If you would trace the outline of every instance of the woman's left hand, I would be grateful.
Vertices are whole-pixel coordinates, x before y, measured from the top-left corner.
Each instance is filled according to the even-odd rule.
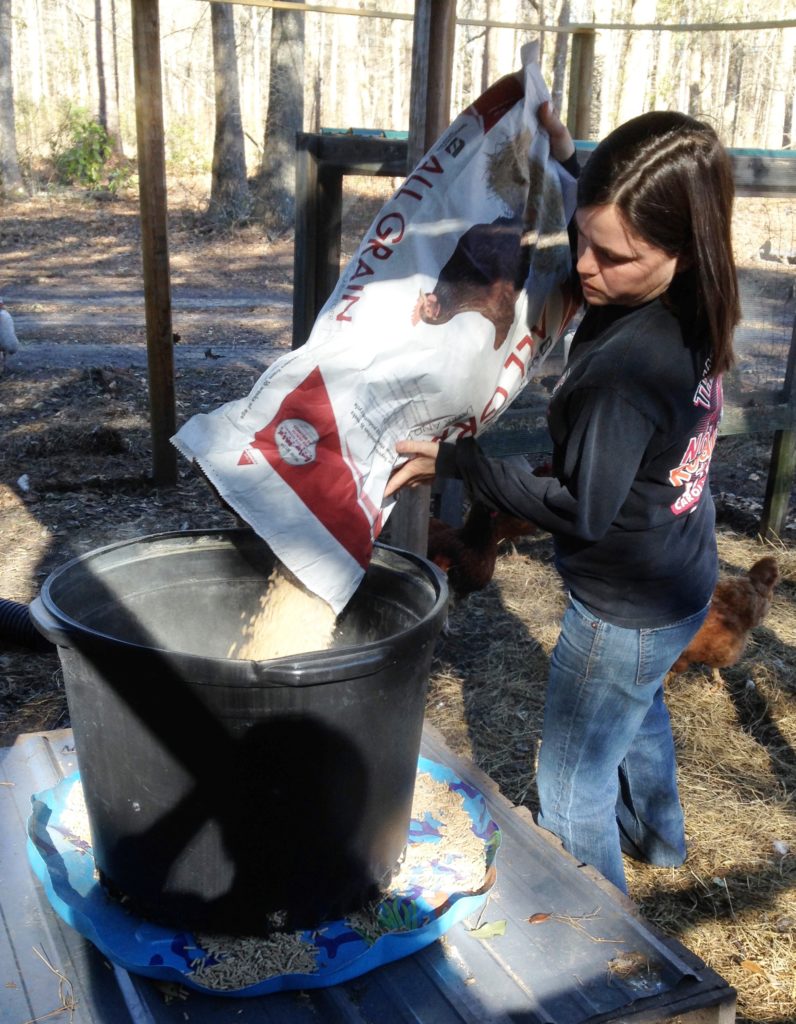
[[[405,486],[414,487],[426,483],[430,483],[434,480],[436,460],[439,449],[439,442],[401,441],[396,444],[396,450],[399,454],[410,456],[409,460],[393,471],[384,493],[384,497],[388,498]]]
[[[537,111],[537,116],[542,127],[548,134],[550,142],[550,149],[552,157],[563,164],[575,151],[575,147],[569,131],[560,119],[559,114],[550,100],[542,102]]]

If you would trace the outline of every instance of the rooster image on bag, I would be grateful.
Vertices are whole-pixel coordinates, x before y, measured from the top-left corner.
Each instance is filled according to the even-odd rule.
[[[510,180],[517,168],[500,152],[494,155],[490,169],[490,189],[511,209],[522,195],[527,201],[534,197],[542,213],[530,201],[519,213],[515,210],[488,223],[476,223],[460,237],[453,252],[440,272],[432,292],[420,292],[411,317],[412,325],[422,322],[432,325],[446,324],[459,313],[477,312],[492,323],[495,329],[493,348],[498,351],[507,338],[515,318],[517,299],[526,284],[534,254],[541,268],[545,264],[543,248],[534,253],[539,238],[549,233],[556,222],[558,199],[549,190],[543,167],[533,160],[528,161],[527,176],[521,182]],[[516,153],[527,140],[520,136],[509,148]]]
[[[525,230],[519,217],[500,217],[491,223],[474,225],[463,234],[450,258],[441,271],[434,290],[419,296],[412,315],[413,326],[422,321],[434,325],[446,323],[459,313],[475,311],[491,321],[495,328],[494,348],[498,349],[506,339],[514,319],[516,299],[523,286],[528,271],[528,245],[524,241]]]

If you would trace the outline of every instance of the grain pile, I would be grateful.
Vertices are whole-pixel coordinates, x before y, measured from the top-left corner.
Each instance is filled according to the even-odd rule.
[[[405,919],[398,918],[391,910],[389,902],[419,888],[428,893],[440,890],[438,865],[444,865],[448,890],[454,883],[458,892],[476,892],[484,887],[486,872],[486,843],[473,831],[472,821],[464,806],[464,794],[451,789],[447,783],[434,780],[430,774],[422,772],[417,775],[412,812],[413,821],[430,821],[439,827],[440,837],[432,842],[409,842],[399,873],[393,879],[382,901],[372,903],[361,910],[346,917],[346,923],[370,945],[386,933],[417,928],[417,917],[411,914]]]
[[[441,862],[455,869],[460,890],[475,892],[483,886],[486,867],[484,841],[473,831],[471,818],[464,807],[463,793],[450,789],[447,783],[434,780],[430,774],[421,771],[417,777],[412,812],[413,819],[420,821],[431,819],[434,823],[440,823],[441,838],[433,843],[415,842],[407,845],[405,858],[399,872],[391,882],[389,893],[396,894],[418,885],[425,889],[433,890],[439,884],[435,877],[435,864]]]
[[[237,990],[283,974],[316,973],[318,948],[302,939],[302,932],[279,932],[268,937],[228,936],[197,933],[195,937],[203,952],[191,964],[194,980],[210,989],[225,990]]]
[[[425,921],[422,909],[413,907],[407,918],[398,919],[389,904],[419,888],[436,895],[440,885],[435,865],[444,864],[447,878],[454,877],[457,892],[476,892],[483,887],[486,873],[486,843],[473,831],[472,820],[465,807],[463,794],[451,788],[447,782],[435,780],[427,771],[417,774],[412,810],[412,820],[430,824],[437,833],[432,841],[409,842],[401,868],[380,900],[346,917],[345,924],[370,946],[386,933],[420,927]],[[281,930],[277,914],[273,919],[274,933],[268,936],[237,936],[198,932],[194,936],[196,954],[190,964],[192,978],[206,988],[216,990],[239,990],[282,975],[318,973],[319,967],[319,950],[302,931]],[[58,827],[90,847],[92,835],[80,780],[71,787],[58,818]]]
[[[230,646],[226,656],[243,660],[266,660],[327,649],[332,641],[336,619],[335,613],[325,601],[305,588],[282,564],[276,563],[269,577],[265,589],[259,600],[259,609],[253,614],[242,613],[243,626],[241,638]]]
[[[419,887],[435,893],[439,886],[439,879],[435,874],[435,863],[443,862],[448,870],[454,869],[460,892],[477,891],[484,885],[486,866],[486,845],[473,831],[471,818],[464,806],[463,795],[450,789],[447,783],[434,780],[428,773],[418,773],[411,816],[416,821],[430,820],[440,827],[441,837],[438,841],[409,843],[401,869],[381,900],[347,916],[344,923],[371,945],[384,934],[419,926],[416,914],[400,924],[384,907],[390,900]],[[317,961],[318,949],[303,937],[304,933],[283,931],[264,938],[196,934],[195,939],[205,954],[192,962],[193,977],[201,984],[214,989],[237,989],[285,974],[318,972],[319,966]]]

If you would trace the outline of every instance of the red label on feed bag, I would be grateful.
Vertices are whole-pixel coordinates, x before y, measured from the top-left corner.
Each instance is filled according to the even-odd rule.
[[[506,112],[519,101],[523,98],[523,86],[517,79],[507,76],[496,83],[472,103],[472,108],[483,120],[484,133],[490,131]]]
[[[343,455],[333,409],[320,369],[316,368],[292,391],[286,396],[273,420],[255,434],[251,447],[260,451],[272,467],[330,532],[363,567],[367,567],[372,551],[371,524],[358,503],[358,489],[351,467]]]

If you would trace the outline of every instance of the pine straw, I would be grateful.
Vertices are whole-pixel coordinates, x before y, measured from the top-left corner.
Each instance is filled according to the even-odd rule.
[[[56,654],[35,654],[25,651],[23,664],[22,659],[0,653],[0,745],[11,745],[20,734],[61,728],[68,724],[68,714],[61,670]],[[20,703],[16,701],[17,690],[25,690],[25,700]],[[14,708],[10,714],[5,711],[7,706]]]
[[[680,869],[658,869],[626,860],[630,894],[650,921],[685,944],[738,990],[738,1022],[784,1022],[796,1019],[796,551],[780,543],[764,546],[750,538],[724,529],[718,534],[722,573],[739,574],[765,553],[776,554],[782,576],[769,617],[753,633],[741,663],[722,672],[724,686],[715,687],[709,669],[694,667],[668,684],[668,699],[678,751],[678,762],[689,844],[688,862]],[[533,768],[539,743],[549,655],[556,640],[566,598],[552,564],[548,538],[528,538],[500,556],[491,586],[454,608],[433,669],[427,715],[456,752],[469,757],[494,778],[509,799],[537,811]]]

